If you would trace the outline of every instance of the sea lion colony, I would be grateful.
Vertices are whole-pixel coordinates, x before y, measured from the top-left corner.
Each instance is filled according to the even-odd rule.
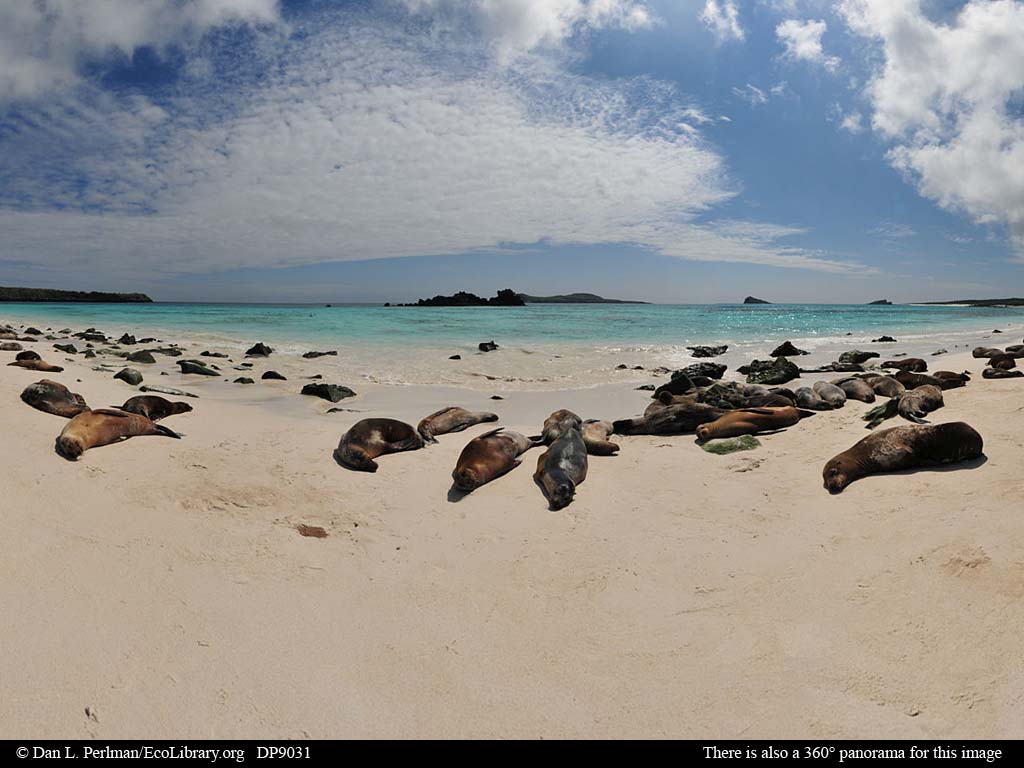
[[[878,396],[888,400],[864,414],[868,430],[897,415],[915,424],[875,432],[827,462],[823,470],[824,488],[838,494],[852,481],[871,474],[971,460],[982,456],[983,440],[975,430],[962,422],[931,425],[923,417],[943,406],[943,391],[964,386],[971,380],[966,372],[939,371],[927,374],[927,363],[918,357],[884,361],[877,369],[864,371],[844,360],[821,369],[853,373],[796,389],[722,381],[700,376],[693,380],[681,371],[656,390],[642,417],[612,421],[582,418],[568,409],[556,411],[547,418],[539,435],[530,437],[499,427],[469,440],[452,471],[454,489],[467,494],[518,467],[525,452],[536,447],[545,449],[538,457],[534,479],[553,510],[567,507],[588,474],[588,455],[613,456],[621,447],[609,439],[613,435],[696,435],[697,442],[777,431],[818,413],[843,407],[849,398],[873,404]],[[45,379],[27,386],[20,399],[37,409],[69,420],[55,442],[58,454],[75,461],[87,449],[143,435],[181,436],[156,421],[193,410],[191,405],[152,395],[130,397],[122,406],[90,409],[84,398],[56,381]],[[343,435],[333,455],[340,465],[356,471],[376,472],[380,455],[420,449],[437,442],[437,436],[462,431],[475,424],[498,421],[498,415],[449,406],[427,416],[415,427],[392,418],[360,419]],[[975,358],[988,358],[984,379],[1022,377],[1015,360],[1024,356],[1024,344],[1004,349],[979,347],[972,351]],[[23,350],[10,365],[35,371],[62,372],[63,368],[46,363],[36,351]],[[97,340],[100,335],[92,329],[87,333]],[[13,329],[7,329],[4,337],[13,338]]]

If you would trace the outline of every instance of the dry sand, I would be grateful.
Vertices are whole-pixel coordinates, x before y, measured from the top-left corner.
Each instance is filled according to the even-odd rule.
[[[725,457],[704,453],[690,437],[624,437],[617,457],[592,457],[589,475],[569,509],[551,513],[532,480],[533,452],[515,471],[457,502],[449,501],[450,473],[465,442],[493,425],[480,425],[421,451],[383,457],[376,475],[346,471],[330,458],[340,435],[360,417],[383,414],[413,422],[445,404],[497,411],[507,427],[533,434],[554,407],[570,407],[585,417],[618,418],[641,413],[649,395],[624,384],[574,392],[516,393],[492,402],[485,392],[352,384],[361,394],[337,405],[359,411],[323,414],[330,404],[298,395],[300,371],[317,372],[316,361],[272,359],[255,367],[282,369],[291,380],[245,386],[179,375],[170,358],[141,368],[149,383],[195,390],[194,412],[164,421],[185,438],[144,437],[89,451],[76,463],[55,454],[54,439],[66,422],[20,403],[24,386],[45,376],[65,383],[96,407],[123,403],[133,389],[40,341],[32,346],[67,371],[49,376],[1,365],[0,632],[0,738],[647,737],[756,738],[900,737],[915,738],[1020,737],[1024,732],[1024,666],[1019,649],[1024,622],[1024,521],[1021,516],[1024,380],[975,381],[951,392],[933,421],[966,420],[984,435],[987,461],[972,467],[867,477],[833,498],[821,486],[823,462],[867,434],[860,417],[868,406],[854,402],[762,439],[762,448]],[[951,354],[932,367],[980,372],[980,361]],[[302,537],[294,527],[303,523],[327,528],[326,539]]]

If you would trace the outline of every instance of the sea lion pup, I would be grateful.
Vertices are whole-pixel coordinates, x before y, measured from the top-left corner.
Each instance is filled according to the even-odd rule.
[[[33,360],[41,360],[40,355],[36,352],[32,350],[23,350],[16,355],[15,359],[16,361]]]
[[[884,368],[893,368],[900,369],[915,373],[921,373],[927,371],[927,362],[919,358],[906,358],[898,360],[890,360],[882,362],[879,367]]]
[[[754,434],[767,431],[772,431],[793,425],[804,418],[815,415],[813,412],[791,407],[761,408],[741,409],[727,413],[715,421],[698,426],[696,430],[696,438],[702,442],[712,439]]]
[[[1003,379],[1024,377],[1024,372],[1018,369],[1014,370],[987,368],[982,371],[982,377],[985,379]]]
[[[823,400],[811,387],[801,387],[795,391],[795,402],[796,406],[806,409],[819,411],[832,410],[834,406]]]
[[[188,403],[180,401],[172,402],[162,397],[151,395],[143,395],[130,398],[121,406],[120,410],[141,415],[146,417],[153,421],[157,421],[166,417],[177,414],[190,412],[194,409]]]
[[[28,370],[43,372],[51,372],[56,373],[63,372],[64,367],[49,364],[38,358],[25,359],[17,360],[8,364],[9,366],[18,367]]]
[[[876,376],[865,377],[864,381],[871,387],[875,394],[884,397],[891,398],[898,397],[906,391],[904,386],[894,378],[889,376]]]
[[[336,460],[345,467],[358,471],[375,472],[379,465],[373,460],[381,455],[423,448],[423,437],[411,425],[397,420],[385,418],[369,418],[358,421],[343,435],[333,455]]]
[[[613,433],[620,435],[674,435],[692,433],[699,425],[713,421],[730,410],[703,403],[691,403],[666,406],[645,414],[642,418],[618,420],[613,422]]]
[[[1018,356],[1016,354],[1000,353],[989,358],[988,363],[989,367],[1008,370],[1016,367],[1016,361]]]
[[[871,403],[875,402],[876,396],[874,390],[868,383],[861,379],[852,377],[833,380],[831,383],[844,391],[848,399],[856,400],[867,403]]]
[[[587,449],[579,428],[567,427],[539,458],[533,480],[540,485],[553,510],[559,510],[571,503],[576,489],[586,478],[588,466]]]
[[[90,409],[80,394],[70,392],[66,386],[53,381],[44,379],[25,388],[20,396],[23,402],[38,410],[69,419]]]
[[[500,427],[475,438],[466,445],[460,454],[452,474],[454,485],[459,489],[467,493],[507,473],[520,464],[518,457],[535,444],[532,440],[520,434]]]
[[[906,419],[919,422],[925,415],[942,407],[944,403],[941,389],[933,385],[923,385],[905,393],[899,400],[897,412]]]
[[[839,387],[827,381],[818,381],[813,384],[812,390],[823,400],[834,408],[842,408],[845,404],[847,397],[846,392]]]
[[[588,419],[582,425],[582,435],[588,455],[613,455],[621,449],[619,445],[606,439],[613,433],[613,427],[611,422],[602,420]]]
[[[62,431],[56,442],[57,451],[66,458],[76,460],[89,448],[107,445],[136,436],[159,435],[180,439],[179,435],[166,427],[155,423],[144,416],[125,412],[115,409],[86,410],[72,418]]]
[[[865,437],[849,449],[839,454],[827,462],[823,470],[824,487],[832,494],[839,493],[853,481],[872,474],[953,463],[981,457],[983,450],[983,439],[977,431],[962,421],[935,425],[894,427]]]
[[[462,431],[475,424],[498,421],[497,414],[486,412],[472,412],[456,406],[451,406],[439,410],[420,421],[417,428],[425,443],[437,443],[435,436]]]

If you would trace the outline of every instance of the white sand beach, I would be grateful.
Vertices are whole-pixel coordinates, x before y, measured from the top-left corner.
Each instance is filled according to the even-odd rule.
[[[164,421],[184,438],[143,437],[88,451],[75,463],[56,455],[54,440],[66,422],[20,402],[22,388],[44,377],[61,381],[96,407],[121,404],[135,389],[92,367],[100,361],[60,353],[43,341],[23,344],[66,371],[46,375],[7,366],[13,351],[0,359],[0,463],[4,468],[0,522],[2,738],[658,737],[727,738],[1006,738],[1024,733],[1024,668],[1018,644],[1024,625],[1024,521],[1019,512],[1024,380],[982,381],[982,362],[961,351],[928,361],[934,367],[976,374],[966,388],[950,390],[932,422],[965,420],[984,436],[986,460],[972,465],[864,478],[834,497],[821,487],[824,462],[866,435],[859,401],[760,439],[760,449],[724,456],[705,453],[688,437],[618,437],[619,456],[591,457],[588,477],[567,509],[552,513],[533,480],[534,451],[515,470],[458,501],[450,501],[451,472],[462,446],[491,424],[440,437],[438,446],[382,458],[376,475],[345,470],[331,456],[343,431],[364,416],[388,416],[413,423],[446,404],[497,412],[502,426],[535,435],[551,410],[569,407],[585,418],[621,418],[641,413],[650,399],[633,381],[578,390],[505,392],[499,402],[482,390],[346,382],[359,392],[328,415],[329,402],[297,394],[305,375],[325,372],[330,362],[277,355],[256,362],[253,386],[179,374],[172,357],[140,368],[149,384],[192,390],[194,411]],[[325,527],[324,539],[301,536],[299,523]],[[261,370],[284,372],[289,381],[259,381]],[[194,356],[203,348],[177,338]]]

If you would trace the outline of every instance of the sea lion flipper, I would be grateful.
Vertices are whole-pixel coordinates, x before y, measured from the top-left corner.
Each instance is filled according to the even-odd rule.
[[[157,433],[176,439],[181,439],[181,435],[178,433],[163,425],[154,423],[154,427]]]
[[[501,432],[506,428],[503,427],[498,427],[482,434],[473,439],[481,439],[486,438],[492,436]]]
[[[128,418],[130,414],[115,408],[102,408],[100,409],[93,409],[93,413],[97,413],[112,416],[124,418]]]

